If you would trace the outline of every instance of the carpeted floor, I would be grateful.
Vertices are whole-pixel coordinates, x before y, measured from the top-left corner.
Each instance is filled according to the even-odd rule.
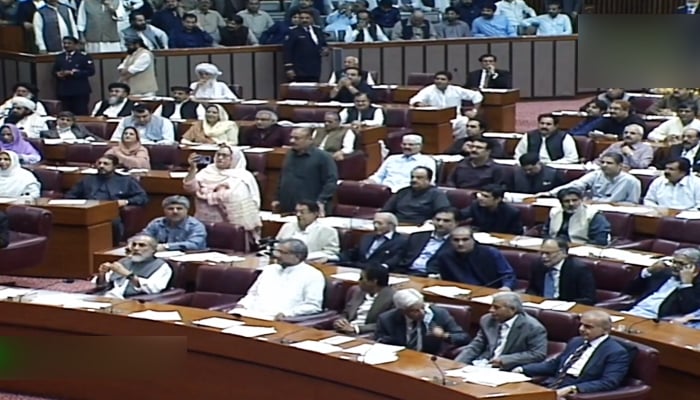
[[[521,102],[516,105],[516,132],[523,132],[537,128],[537,117],[539,114],[562,110],[576,110],[585,102],[587,98],[592,98],[593,96],[582,99],[564,100],[541,101]]]

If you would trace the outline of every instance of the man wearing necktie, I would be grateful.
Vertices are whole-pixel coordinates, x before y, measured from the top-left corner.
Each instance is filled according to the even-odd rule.
[[[387,212],[380,212],[375,214],[373,220],[374,232],[365,235],[361,238],[358,246],[354,248],[344,251],[341,255],[339,264],[344,265],[361,268],[368,263],[375,263],[382,264],[395,255],[399,253],[406,241],[406,237],[400,234],[395,231],[398,224],[398,220],[394,214]]]
[[[609,314],[601,310],[586,311],[582,316],[579,331],[581,335],[570,340],[563,352],[556,357],[544,362],[536,363],[514,368],[513,372],[523,373],[528,376],[543,376],[548,377],[541,385],[557,390],[557,397],[561,398],[570,394],[601,392],[614,390],[620,387],[630,367],[631,361],[629,352],[620,342],[609,336],[612,324]]]
[[[328,51],[325,36],[321,29],[312,25],[313,17],[309,11],[301,11],[297,13],[300,21],[299,25],[291,29],[286,36],[283,45],[283,49],[284,65],[287,77],[291,82],[319,82],[321,73],[321,57],[327,55]]]
[[[83,116],[88,115],[88,103],[90,98],[91,88],[89,78],[95,74],[95,68],[91,56],[79,50],[77,38],[68,36],[63,38],[62,42],[65,52],[61,53],[56,56],[53,68],[53,73],[56,77],[56,93],[57,99],[61,101],[63,111],[69,111],[76,115]]]
[[[510,72],[506,70],[497,69],[497,57],[492,54],[482,54],[479,58],[482,68],[468,73],[466,82],[464,87],[470,89],[512,89],[512,76]]]

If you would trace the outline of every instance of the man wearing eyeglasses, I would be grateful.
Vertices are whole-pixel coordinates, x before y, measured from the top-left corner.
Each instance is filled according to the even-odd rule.
[[[675,251],[671,258],[666,257],[658,261],[650,267],[643,269],[638,278],[632,282],[626,292],[633,295],[639,295],[638,301],[633,308],[626,312],[635,316],[657,320],[668,316],[679,315],[690,313],[700,308],[700,279],[698,279],[698,264],[700,260],[700,250],[693,248],[683,248]]]

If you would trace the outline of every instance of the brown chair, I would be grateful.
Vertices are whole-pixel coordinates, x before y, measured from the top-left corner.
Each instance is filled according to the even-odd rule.
[[[229,112],[231,120],[240,121],[242,120],[247,121],[251,121],[255,120],[255,116],[258,111],[262,110],[266,110],[271,111],[277,114],[277,107],[275,106],[271,107],[270,105],[266,104],[259,105],[253,104],[235,104],[237,105],[233,108],[233,112]]]
[[[451,205],[459,209],[463,209],[469,207],[475,198],[476,190],[454,188],[450,187],[442,187],[442,186],[438,188],[445,193]]]
[[[611,234],[612,238],[611,243],[617,244],[621,244],[630,242],[633,236],[634,230],[634,222],[633,215],[624,213],[614,212],[608,212],[604,211],[603,214],[611,225]]]
[[[258,275],[258,271],[250,268],[232,267],[228,267],[220,265],[212,266],[207,266],[203,265],[198,267],[194,291],[189,293],[182,293],[164,300],[162,303],[180,305],[197,308],[220,310],[227,307],[232,308],[241,298],[245,296],[248,290],[256,280]]]
[[[625,289],[637,276],[639,272],[638,268],[628,265],[606,260],[599,260],[591,270],[593,274],[596,285],[596,307],[606,308],[614,310],[623,310],[627,309],[633,305],[635,301],[633,297],[624,293]]]
[[[434,73],[423,73],[415,72],[409,74],[407,78],[407,85],[412,86],[426,86],[434,83]]]
[[[52,215],[50,211],[39,208],[20,205],[12,205],[6,209],[9,225],[9,243],[7,247],[0,250],[0,271],[3,275],[8,272],[35,267],[43,263],[48,251],[48,243],[52,228]]]
[[[621,245],[614,247],[624,249],[633,249],[654,252],[669,255],[678,248],[689,247],[697,247],[700,243],[700,220],[690,220],[671,217],[664,217],[659,222],[655,239],[648,239]]]
[[[246,232],[243,227],[237,226],[224,222],[220,222],[218,223],[207,223],[205,226],[207,233],[207,246],[213,249],[234,251],[247,253],[253,251]]]
[[[442,308],[449,312],[449,313],[455,321],[462,329],[466,333],[470,332],[471,324],[471,307],[467,305],[463,305],[443,303],[434,303],[433,305],[437,307]],[[445,343],[439,355],[443,357],[452,359],[456,358],[463,349],[464,346],[456,347]]]
[[[585,136],[574,136],[574,138],[579,156],[581,162],[592,161],[594,158],[595,144],[593,140]]]
[[[314,326],[322,323],[327,325],[327,321],[333,321],[338,318],[344,307],[345,303],[345,299],[348,287],[345,281],[333,279],[326,279],[326,285],[324,290],[323,309],[320,313],[315,314],[284,318],[283,321],[290,323],[298,324],[304,326]]]
[[[150,159],[151,167],[152,170],[170,170],[175,168],[179,163],[178,159],[179,155],[178,146],[174,145],[150,145],[148,144],[143,146],[148,150]]]
[[[535,211],[535,207],[530,204],[526,203],[510,203],[508,204],[516,208],[520,211],[521,216],[521,220],[526,230],[527,229],[531,228],[537,225]]]
[[[513,268],[515,272],[517,280],[516,290],[524,291],[528,288],[530,279],[532,265],[539,261],[539,254],[534,252],[530,252],[511,249],[502,249],[501,252]]]
[[[283,100],[289,99],[296,100],[305,100],[310,101],[321,102],[327,100],[327,96],[320,90],[315,86],[302,86],[290,85],[288,87],[286,96]]]
[[[656,102],[660,98],[658,97],[636,96],[638,97],[631,97],[629,100],[631,104],[632,112],[639,114],[646,114],[646,110]]]
[[[386,186],[374,184],[369,184],[357,181],[343,181],[338,186],[336,193],[337,202],[333,214],[339,216],[357,218],[373,218],[374,214],[379,211],[392,195],[390,188]]]
[[[336,161],[338,173],[338,178],[342,180],[357,181],[364,179],[366,177],[365,170],[367,159],[366,154],[362,151],[355,151],[352,153],[344,156],[344,159]]]
[[[325,112],[332,112],[332,110],[323,108],[294,108],[293,113],[291,119],[294,122],[314,122],[321,123],[325,121]]]
[[[37,168],[32,170],[41,184],[41,197],[52,198],[63,198],[62,174],[60,171],[45,169],[41,168]]]
[[[85,144],[72,144],[65,147],[66,155],[65,157],[66,163],[82,165],[85,166],[94,164],[98,158],[102,156],[109,148],[110,146]]]
[[[108,125],[107,122],[101,121],[91,121],[89,122],[80,122],[79,125],[83,126],[87,131],[105,140],[110,140],[113,130],[108,129]]]
[[[547,330],[548,336],[548,358],[554,357],[564,350],[569,340],[579,334],[579,328],[580,320],[578,315],[572,313],[549,310],[540,310],[539,314],[537,318]]]
[[[47,113],[47,115],[51,116],[55,116],[60,112],[62,111],[62,104],[60,100],[50,99],[39,99],[39,101],[44,107]]]

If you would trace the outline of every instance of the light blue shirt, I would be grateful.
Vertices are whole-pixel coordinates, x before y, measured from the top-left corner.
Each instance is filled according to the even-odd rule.
[[[482,17],[479,17],[474,20],[472,26],[472,35],[475,37],[515,37],[517,34],[513,26],[505,16],[494,16],[492,19],[488,20]]]
[[[551,191],[554,195],[564,188],[577,188],[583,191],[587,190],[591,190],[592,194],[592,200],[602,202],[620,202],[639,203],[641,195],[641,183],[638,178],[625,172],[622,172],[612,179],[608,178],[601,170],[597,170],[586,174],[586,175],[567,184],[554,189]]]
[[[205,226],[198,220],[193,217],[189,216],[179,224],[175,226],[171,226],[165,217],[160,217],[155,219],[150,222],[143,232],[155,238],[160,244],[168,244],[168,250],[201,250],[206,248],[206,242],[207,234]]]
[[[432,182],[434,183],[436,163],[432,157],[418,153],[409,156],[403,155],[392,155],[386,158],[377,171],[372,175],[368,179],[379,184],[387,186],[391,188],[392,192],[396,192],[401,189],[410,185],[410,181],[411,171],[416,167],[421,166],[426,167],[433,171],[433,177]]]
[[[422,273],[426,273],[427,269],[427,263],[435,254],[448,238],[448,236],[441,238],[437,238],[433,234],[422,250],[421,252],[409,269],[412,271]]]
[[[681,287],[681,281],[675,277],[670,277],[657,291],[647,297],[626,313],[640,317],[653,319],[658,317],[658,313],[661,305],[666,298],[677,289]],[[643,279],[645,277],[645,273],[650,274],[645,270],[643,270],[642,275]]]
[[[548,14],[541,15],[526,19],[522,23],[523,26],[533,26],[537,27],[537,36],[546,36],[569,35],[573,33],[571,22],[569,17],[564,14],[558,14],[554,19]]]
[[[349,18],[345,13],[341,13],[336,11],[327,16],[326,21],[327,25],[323,31],[329,33],[342,31],[344,32],[357,22],[356,16],[353,13]]]
[[[694,210],[700,208],[700,179],[692,175],[688,175],[675,184],[671,183],[668,179],[663,176],[659,176],[651,183],[644,200],[644,205],[648,206],[674,209],[681,210]]]

